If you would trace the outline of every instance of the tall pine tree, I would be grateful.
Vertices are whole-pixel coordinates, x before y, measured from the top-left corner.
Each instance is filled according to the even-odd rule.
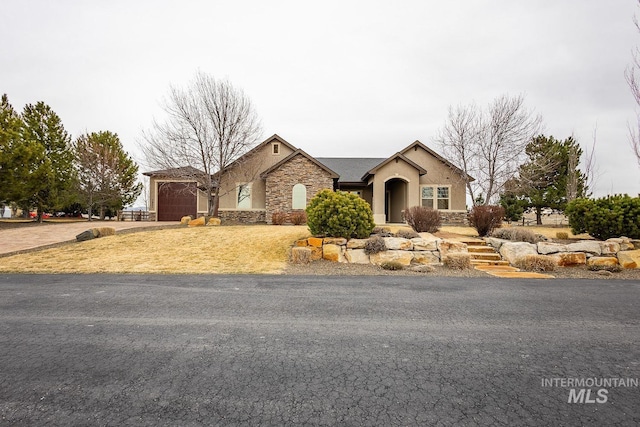
[[[34,151],[34,161],[31,162],[32,172],[26,184],[25,196],[21,201],[25,207],[35,207],[38,212],[38,220],[42,222],[42,213],[49,211],[57,210],[70,202],[73,196],[73,184],[74,180],[73,169],[73,155],[71,151],[71,137],[66,131],[58,115],[47,105],[42,102],[33,105],[29,104],[25,106],[22,117],[24,123],[23,132],[23,140],[27,147],[31,147],[30,151]]]
[[[585,178],[583,174],[577,167],[577,160],[582,156],[582,150],[577,142],[571,136],[563,141],[557,140],[552,136],[548,137],[541,135],[536,137],[527,145],[525,150],[529,160],[519,168],[518,185],[518,192],[536,212],[536,223],[541,226],[541,212],[543,208],[550,208],[564,210],[569,199],[582,196],[585,192]]]

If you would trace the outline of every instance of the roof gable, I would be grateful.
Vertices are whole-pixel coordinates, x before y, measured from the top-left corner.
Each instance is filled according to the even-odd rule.
[[[276,170],[280,167],[285,164],[298,155],[301,155],[309,160],[322,169],[328,172],[332,176],[330,177],[335,179],[340,178],[338,174],[320,162],[316,159],[300,149],[296,149],[293,153],[283,159],[266,170],[260,174],[261,178],[265,178],[272,172]]]
[[[457,173],[463,176],[466,176],[465,172],[461,169],[422,143],[418,140],[417,140],[399,152],[404,154],[412,149],[417,150],[419,147],[435,158]],[[472,182],[475,179],[469,176],[467,176]]]
[[[402,153],[398,152],[388,158],[368,171],[361,178],[364,182],[370,175],[374,175],[378,170],[394,160],[401,160],[418,170],[419,174],[424,175],[428,171],[421,166],[405,156]]]

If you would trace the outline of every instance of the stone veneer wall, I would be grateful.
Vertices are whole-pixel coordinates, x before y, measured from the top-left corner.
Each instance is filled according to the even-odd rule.
[[[307,203],[314,197],[316,193],[323,189],[333,189],[333,180],[329,173],[302,155],[300,154],[270,173],[266,179],[266,220],[270,225],[272,213],[278,211],[289,213],[292,211],[292,204],[293,186],[297,184],[302,184],[306,186],[307,192]]]
[[[223,221],[229,221],[245,223],[265,223],[265,210],[219,210],[219,214],[218,217]]]
[[[157,215],[155,212],[149,212],[148,220],[151,221],[156,221]]]
[[[443,225],[468,225],[468,212],[455,212],[439,211],[441,221]]]

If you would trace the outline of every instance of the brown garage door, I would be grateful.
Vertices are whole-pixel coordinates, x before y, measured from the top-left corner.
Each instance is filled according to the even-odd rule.
[[[190,215],[195,219],[197,208],[197,191],[195,183],[160,183],[158,190],[158,221],[179,221],[183,216]]]

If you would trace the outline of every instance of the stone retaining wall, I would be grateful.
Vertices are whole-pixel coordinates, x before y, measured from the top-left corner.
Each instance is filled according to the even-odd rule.
[[[604,266],[619,265],[625,268],[640,268],[640,241],[635,241],[624,237],[608,239],[607,241],[599,241],[585,240],[567,244],[540,242],[536,244],[524,242],[515,242],[490,237],[485,239],[487,243],[500,253],[501,257],[512,264],[519,258],[529,255],[539,255],[549,257],[559,266],[588,265],[600,265]]]
[[[444,256],[449,253],[460,252],[467,252],[467,245],[460,242],[437,238],[428,233],[420,233],[421,237],[410,239],[394,237],[383,237],[387,250],[370,255],[365,252],[365,245],[368,239],[320,238],[313,237],[297,241],[292,249],[292,259],[318,260],[323,259],[337,262],[380,265],[386,262],[394,261],[406,266],[413,264],[439,264]]]

